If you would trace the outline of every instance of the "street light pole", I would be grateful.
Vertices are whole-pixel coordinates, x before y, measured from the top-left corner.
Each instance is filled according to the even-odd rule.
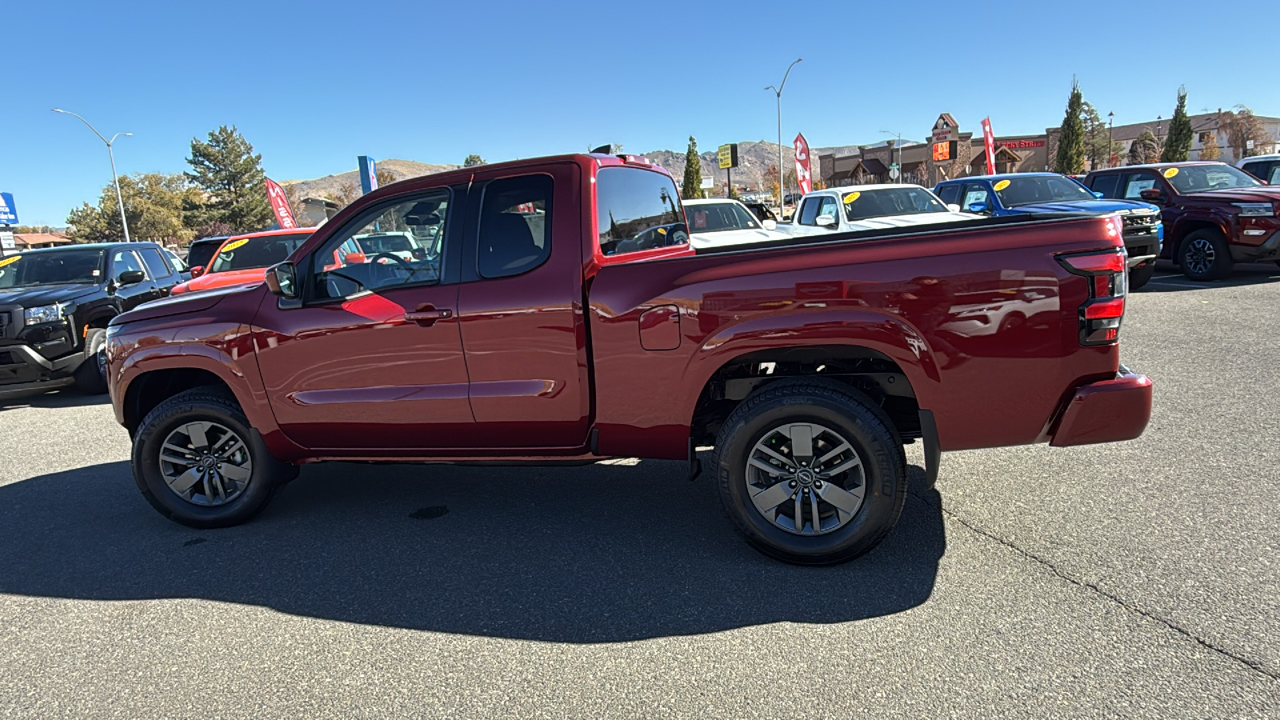
[[[879,131],[884,134],[888,134],[897,137],[896,146],[898,153],[898,163],[897,161],[899,175],[899,179],[901,178],[902,170],[901,133],[896,133],[884,130]],[[895,180],[894,178],[890,178],[891,180]]]
[[[777,101],[778,157],[779,191],[779,210],[780,214],[785,202],[785,190],[783,182],[784,175],[783,168],[783,156],[781,140],[781,96],[790,72],[794,65],[802,61],[802,58],[798,58],[789,65],[779,86],[769,86],[764,89],[775,91]]]
[[[113,143],[119,136],[132,136],[127,132],[116,133],[109,141],[91,125],[87,120],[75,113],[55,108],[52,112],[70,115],[77,118],[89,128],[107,146],[112,171],[114,188],[117,198],[125,242],[130,242],[130,237],[126,217],[113,154]]]
[[[1113,163],[1111,159],[1114,153],[1114,135],[1113,131],[1114,123],[1114,112],[1112,111],[1108,113],[1109,125],[1109,135],[1108,158],[1108,167],[1114,167]]]

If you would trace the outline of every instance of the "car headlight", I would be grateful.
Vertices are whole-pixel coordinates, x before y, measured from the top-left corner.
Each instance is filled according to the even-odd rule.
[[[1233,203],[1239,210],[1239,217],[1270,217],[1275,215],[1274,205],[1268,203]]]
[[[28,325],[58,321],[64,319],[66,304],[57,304],[25,309],[24,313],[25,323]]]

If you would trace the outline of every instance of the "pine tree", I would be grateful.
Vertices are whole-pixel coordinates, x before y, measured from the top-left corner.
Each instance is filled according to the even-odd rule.
[[[684,171],[682,195],[682,199],[696,199],[702,197],[702,179],[701,164],[695,138],[690,136],[685,160],[686,166]]]
[[[1193,140],[1193,132],[1189,118],[1186,111],[1186,103],[1187,95],[1185,87],[1180,87],[1177,96],[1177,104],[1172,119],[1170,120],[1168,132],[1160,158],[1160,162],[1182,162],[1188,159]]]
[[[203,201],[187,209],[189,228],[213,222],[227,223],[237,232],[248,232],[260,230],[270,225],[274,217],[267,198],[264,183],[265,176],[261,164],[261,154],[253,154],[253,147],[234,127],[222,126],[208,134],[208,143],[194,138],[191,143],[191,156],[186,160],[193,170],[184,175],[203,192]]]
[[[1078,82],[1073,80],[1073,86],[1068,102],[1064,119],[1060,129],[1053,171],[1063,174],[1080,174],[1085,168],[1085,142],[1082,118],[1083,108],[1083,99]]]
[[[485,160],[477,154],[469,154],[464,160],[463,167],[473,167],[486,164]]]

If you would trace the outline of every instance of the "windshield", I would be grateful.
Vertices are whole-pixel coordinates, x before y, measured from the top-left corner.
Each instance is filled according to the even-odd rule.
[[[312,233],[305,233],[250,237],[230,241],[224,245],[212,262],[208,272],[213,273],[260,268],[264,268],[286,260]]]
[[[902,187],[850,192],[842,196],[846,217],[850,221],[889,216],[941,212],[947,212],[947,208],[930,192],[923,188],[911,187]]]
[[[1029,176],[1027,177],[1005,178],[994,182],[993,187],[1002,204],[1006,207],[1014,207],[1051,202],[1070,202],[1096,199],[1094,195],[1074,180],[1060,176]]]
[[[356,235],[355,239],[365,254],[371,256],[379,253],[410,252],[419,247],[416,241],[411,241],[409,235],[397,233],[398,234],[384,234]]]
[[[69,249],[44,252],[31,252],[0,258],[0,288],[77,283],[96,284],[102,281],[104,251],[100,249]]]
[[[1163,175],[1178,193],[1191,193],[1212,190],[1261,186],[1261,182],[1244,172],[1232,166],[1214,164],[1212,165],[1195,165],[1167,168],[1162,171]]]
[[[758,229],[758,224],[754,217],[738,204],[733,202],[685,205],[691,232],[699,233],[750,229]]]

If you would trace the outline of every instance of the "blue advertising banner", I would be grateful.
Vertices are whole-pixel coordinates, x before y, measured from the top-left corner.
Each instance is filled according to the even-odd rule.
[[[18,217],[16,213],[16,207],[11,193],[0,193],[0,225],[15,225],[19,224]]]
[[[367,156],[358,156],[358,162],[362,191],[363,195],[377,189],[378,185],[375,160]]]

